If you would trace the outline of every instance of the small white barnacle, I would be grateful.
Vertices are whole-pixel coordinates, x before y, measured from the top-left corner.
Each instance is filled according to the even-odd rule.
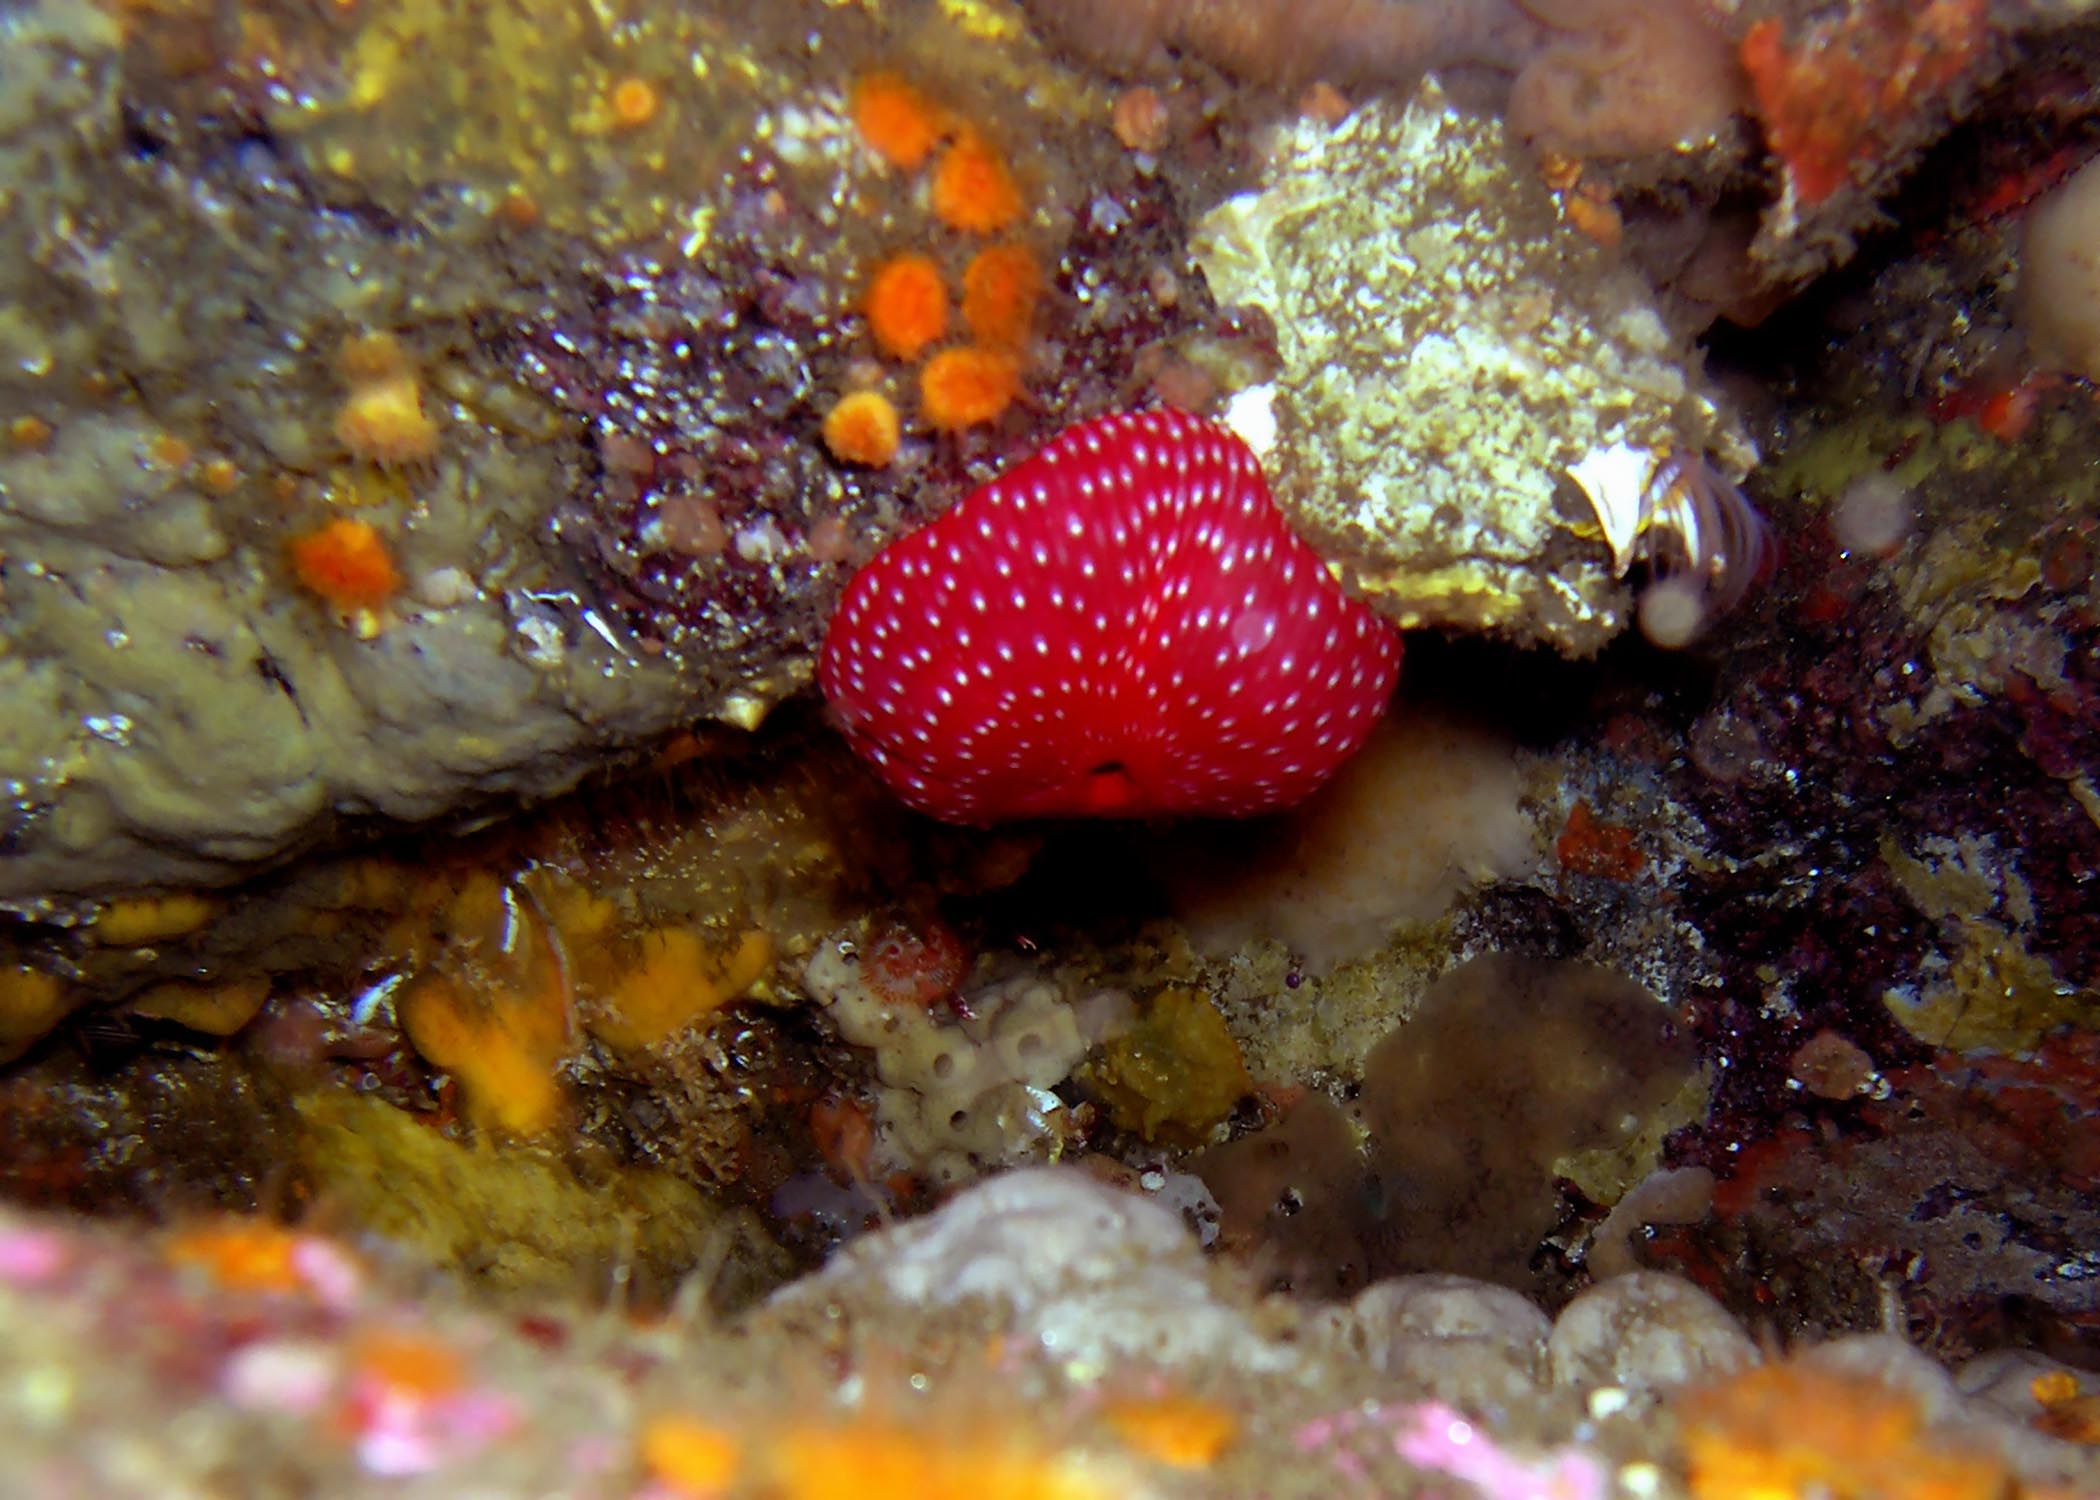
[[[1645,573],[1639,609],[1641,628],[1655,644],[1673,648],[1689,644],[1712,620],[1735,606],[1776,561],[1776,544],[1767,523],[1751,501],[1704,453],[1673,449],[1659,457],[1646,449],[1619,442],[1596,450],[1566,472],[1590,502],[1617,576],[1624,577],[1639,564]]]
[[[1643,522],[1643,502],[1658,466],[1651,450],[1621,441],[1594,450],[1566,471],[1568,477],[1581,491],[1591,506],[1604,540],[1611,553],[1614,575],[1624,577],[1636,559],[1636,546]]]

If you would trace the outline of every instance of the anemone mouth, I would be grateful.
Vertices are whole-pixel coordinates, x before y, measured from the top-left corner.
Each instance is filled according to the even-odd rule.
[[[1085,778],[1085,802],[1090,811],[1097,814],[1112,814],[1130,807],[1137,801],[1139,788],[1125,763],[1119,760],[1106,760],[1090,768]]]

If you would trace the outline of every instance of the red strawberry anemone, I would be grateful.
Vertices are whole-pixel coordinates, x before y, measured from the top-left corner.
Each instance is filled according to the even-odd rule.
[[[823,647],[818,680],[848,740],[904,802],[943,821],[982,824],[1042,816],[1247,816],[1291,805],[1309,795],[1360,747],[1390,697],[1402,652],[1395,628],[1341,590],[1316,554],[1287,528],[1251,452],[1225,427],[1181,412],[1159,409],[1110,416],[1071,428],[926,527],[890,544],[849,584]]]

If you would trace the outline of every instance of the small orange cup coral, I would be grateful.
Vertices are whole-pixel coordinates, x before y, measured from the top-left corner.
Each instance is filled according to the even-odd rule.
[[[852,87],[848,105],[859,135],[880,157],[906,170],[914,170],[924,163],[945,131],[945,115],[917,89],[895,73],[879,72],[866,75]]]
[[[947,226],[969,233],[992,234],[1005,230],[1019,218],[1023,204],[1018,186],[998,151],[975,130],[964,130],[943,153],[935,169],[931,200],[934,213]]]
[[[829,452],[839,461],[875,467],[886,466],[895,455],[901,439],[900,419],[894,406],[884,395],[870,390],[845,395],[827,414],[822,425],[822,438]]]
[[[1026,246],[1013,242],[1004,242],[986,248],[973,258],[963,274],[962,318],[977,340],[986,345],[1011,348],[1026,342],[1043,285],[1042,271]]]
[[[647,124],[657,116],[661,106],[661,93],[653,83],[640,77],[628,77],[620,80],[613,88],[608,97],[613,123],[623,129],[635,129]]]
[[[288,547],[293,573],[302,586],[338,610],[374,609],[400,590],[402,580],[385,541],[369,522],[340,517],[311,532],[293,538]]]
[[[376,383],[413,373],[413,365],[397,337],[387,331],[373,331],[347,337],[337,352],[337,369],[345,383],[353,387]]]
[[[1000,416],[1019,393],[1019,368],[1013,356],[997,350],[973,346],[942,351],[927,362],[920,372],[921,411],[927,422],[938,430],[956,431],[990,422]]]
[[[946,331],[949,302],[938,266],[924,254],[904,254],[881,263],[872,275],[862,305],[873,340],[882,352],[900,360],[911,360]]]

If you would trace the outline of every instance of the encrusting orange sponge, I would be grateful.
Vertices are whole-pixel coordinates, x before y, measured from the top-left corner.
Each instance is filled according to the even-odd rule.
[[[1102,1412],[1108,1426],[1133,1450],[1166,1465],[1184,1470],[1210,1467],[1236,1439],[1239,1425],[1227,1408],[1189,1396],[1169,1395],[1157,1397],[1112,1401]]]
[[[403,581],[383,538],[369,522],[340,517],[311,532],[292,538],[288,548],[293,572],[300,584],[338,610],[373,609],[399,591]]]
[[[963,130],[941,156],[933,176],[931,200],[935,215],[951,228],[975,234],[994,234],[1008,228],[1021,215],[1021,194],[1001,155],[975,130]]]
[[[1019,392],[1019,370],[1015,358],[1001,351],[974,346],[941,351],[922,367],[920,378],[920,405],[925,420],[936,429],[955,431],[993,421],[1004,412]]]
[[[887,161],[906,170],[914,170],[924,163],[946,130],[945,115],[916,88],[895,73],[879,72],[864,76],[852,88],[848,104],[856,127],[868,146]]]
[[[2001,1500],[2017,1489],[2002,1457],[1943,1438],[1918,1396],[1869,1376],[1815,1367],[1797,1359],[1753,1367],[1684,1394],[1677,1402],[1691,1494],[1698,1500],[1738,1500],[1817,1495],[1833,1500]]]
[[[644,1468],[680,1497],[718,1497],[729,1492],[744,1458],[742,1440],[719,1425],[676,1413],[654,1417],[643,1427],[638,1444]]]
[[[914,360],[926,346],[941,337],[947,328],[948,298],[937,264],[923,254],[902,254],[880,264],[872,275],[862,305],[872,338],[882,352],[900,360]]]
[[[901,425],[895,406],[881,393],[862,390],[845,396],[829,410],[822,424],[822,438],[829,452],[839,461],[883,468],[894,456],[900,443]]]
[[[962,316],[977,341],[995,347],[1017,347],[1028,338],[1044,280],[1034,255],[1024,245],[1005,241],[978,252],[963,274]]]
[[[293,1231],[275,1223],[255,1218],[231,1217],[178,1230],[166,1241],[165,1252],[171,1263],[198,1268],[224,1289],[285,1293],[297,1291],[302,1283],[295,1255],[301,1241]]]
[[[770,967],[773,955],[771,941],[761,930],[744,933],[734,948],[723,954],[710,954],[699,933],[688,928],[670,927],[643,934],[635,945],[633,959],[586,1009],[584,1023],[594,1036],[617,1050],[632,1052],[657,1045],[688,1028],[701,1024],[710,1014],[745,993]]]
[[[416,1052],[434,1067],[451,1073],[458,1084],[463,1112],[477,1125],[521,1137],[544,1133],[561,1120],[566,1095],[555,1070],[571,1044],[567,1014],[556,996],[515,993],[499,985],[457,983],[444,976],[428,973],[403,989],[400,1010],[403,1028]]]

